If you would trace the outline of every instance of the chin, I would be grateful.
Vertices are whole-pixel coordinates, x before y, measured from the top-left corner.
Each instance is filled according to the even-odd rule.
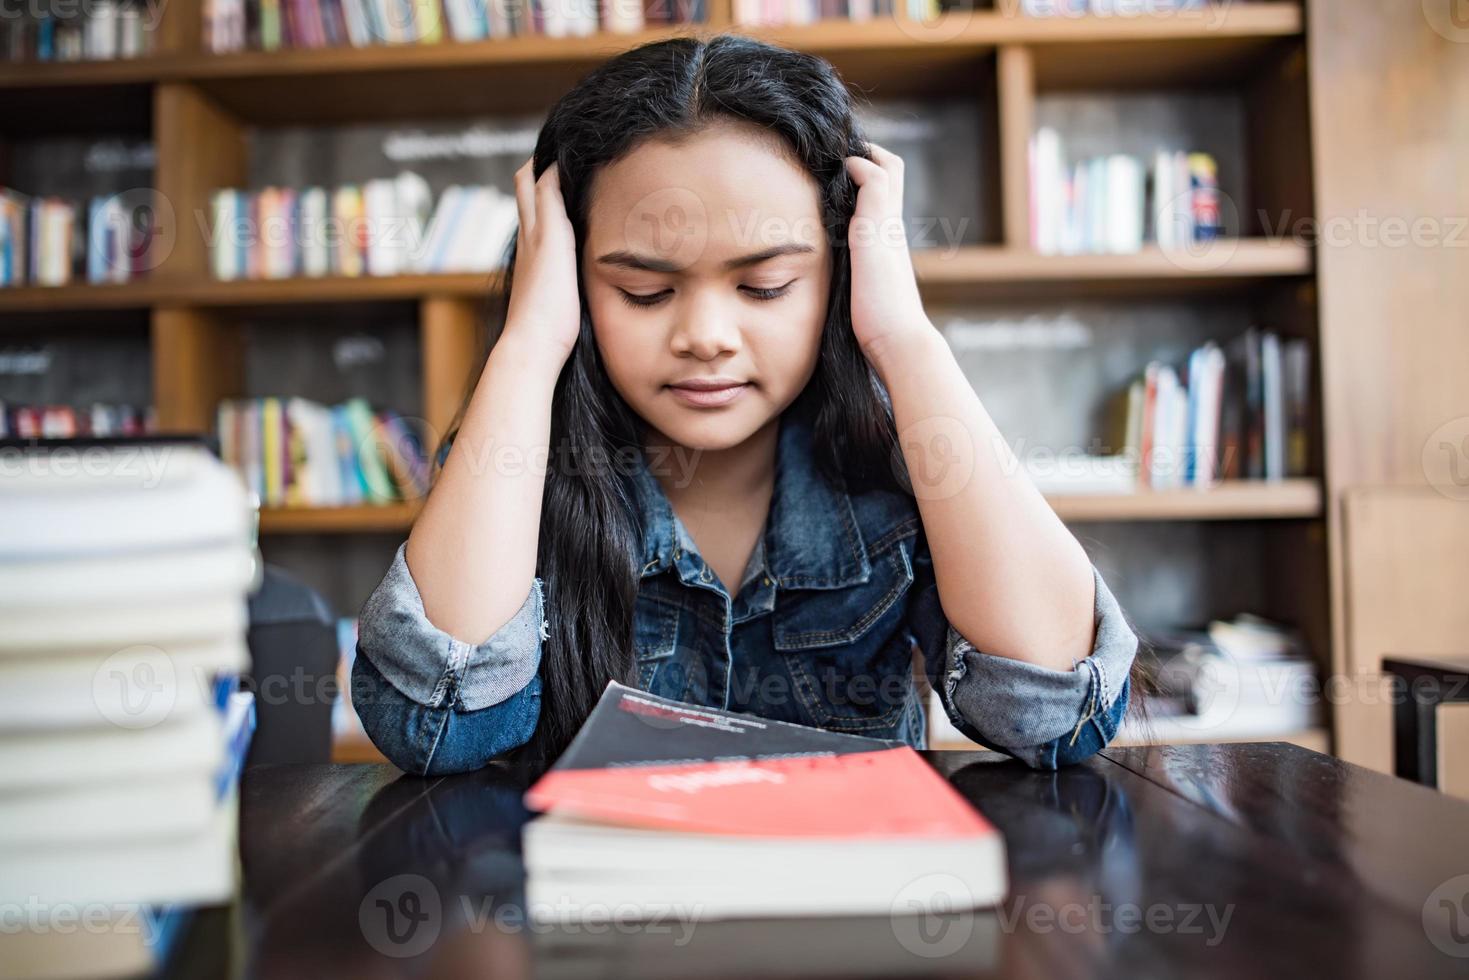
[[[763,413],[702,411],[697,409],[675,408],[657,413],[656,417],[650,419],[658,430],[675,443],[688,449],[714,452],[729,449],[742,444],[770,420]]]

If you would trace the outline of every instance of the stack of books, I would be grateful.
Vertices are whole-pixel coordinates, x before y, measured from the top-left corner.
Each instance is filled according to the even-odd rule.
[[[775,26],[812,23],[823,20],[842,19],[858,22],[892,16],[894,9],[893,0],[734,0],[733,11],[734,23],[743,26]],[[911,16],[921,19],[937,12],[937,3],[908,1]]]
[[[119,195],[95,196],[89,199],[84,213],[74,201],[54,196],[31,197],[0,187],[0,286],[38,285],[61,286],[82,278],[91,283],[124,283],[143,276],[150,264],[149,247],[154,236],[145,209],[129,207]]]
[[[386,504],[421,499],[428,491],[429,467],[419,437],[404,418],[391,411],[374,412],[364,399],[352,399],[331,407],[302,398],[266,397],[223,401],[218,408],[217,423],[222,460],[233,469],[263,507],[319,507]]]
[[[524,828],[527,915],[534,921],[589,922],[777,916],[877,915],[886,917],[983,907],[1000,903],[1008,889],[1003,836],[908,745],[811,728],[662,698],[612,682],[563,756],[525,793],[527,807],[544,813]]]
[[[1027,16],[1040,17],[1117,16],[1137,16],[1145,13],[1150,15],[1205,9],[1211,0],[1150,0],[1146,3],[1139,3],[1134,0],[1021,0],[1021,9]]]
[[[1158,690],[1147,725],[1124,723],[1122,736],[1161,741],[1181,741],[1202,738],[1272,738],[1299,734],[1323,724],[1323,697],[1317,668],[1296,630],[1244,612],[1229,620],[1214,620],[1203,630],[1177,630],[1148,637],[1158,659]]]
[[[1120,153],[1067,162],[1060,135],[1052,127],[1040,127],[1030,142],[1030,220],[1032,247],[1042,254],[1133,253],[1149,241],[1174,252],[1218,238],[1223,232],[1217,164],[1209,154],[1159,150],[1149,165],[1135,156]]]
[[[487,272],[496,269],[519,221],[515,198],[492,186],[450,186],[433,206],[429,185],[420,175],[405,171],[397,176],[332,189],[268,187],[258,191],[223,189],[212,194],[211,270],[219,280],[366,275],[387,276],[411,273]]]
[[[6,929],[2,974],[134,972],[156,968],[188,907],[229,901],[235,889],[237,779],[253,727],[253,703],[236,682],[248,665],[246,596],[258,573],[247,502],[234,477],[199,444],[150,442],[132,445],[49,443],[28,447],[0,478],[0,674],[0,908],[29,911]]]
[[[0,438],[38,439],[43,438],[69,438],[81,436],[139,436],[156,432],[156,417],[152,409],[120,404],[93,403],[90,407],[80,410],[68,405],[31,405],[0,402]]]
[[[1138,461],[1139,483],[1155,489],[1213,486],[1222,480],[1245,479],[1277,480],[1306,475],[1309,466],[1310,350],[1305,339],[1283,340],[1272,332],[1251,328],[1222,348],[1211,341],[1193,351],[1181,373],[1168,363],[1153,361],[1125,392],[1124,455]]]
[[[211,52],[296,48],[361,47],[383,44],[436,43],[446,40],[467,41],[535,35],[551,37],[588,36],[598,32],[633,33],[655,26],[707,21],[707,0],[535,0],[524,4],[465,0],[205,0],[204,45]]]
[[[68,62],[133,58],[151,53],[156,29],[156,18],[161,9],[141,0],[92,0],[86,4],[17,5],[0,18],[0,59],[16,62]]]

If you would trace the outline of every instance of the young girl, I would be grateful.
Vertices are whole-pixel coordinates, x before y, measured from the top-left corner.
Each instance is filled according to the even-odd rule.
[[[902,225],[903,161],[861,138],[848,92],[828,62],[733,34],[649,44],[603,64],[555,105],[516,181],[520,228],[506,255],[505,316],[419,519],[362,611],[352,699],[372,740],[401,769],[426,774],[470,770],[505,755],[545,764],[562,751],[612,678],[668,697],[924,747],[925,711],[913,674],[914,645],[951,721],[971,739],[1045,769],[1094,754],[1114,735],[1129,701],[1137,639],[1083,550],[1020,469],[921,303]]]

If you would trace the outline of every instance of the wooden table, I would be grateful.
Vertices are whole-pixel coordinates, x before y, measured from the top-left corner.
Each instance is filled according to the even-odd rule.
[[[243,780],[241,817],[242,895],[235,907],[202,915],[171,972],[183,976],[243,975],[266,977],[720,977],[799,976],[1100,977],[1465,977],[1469,970],[1469,803],[1282,742],[1111,749],[1083,764],[1056,772],[1033,771],[989,752],[931,752],[924,755],[1007,836],[1011,893],[1000,909],[887,918],[628,924],[555,932],[522,920],[523,882],[517,851],[526,773],[502,770],[438,779],[406,778],[387,766],[281,766],[250,769]]]

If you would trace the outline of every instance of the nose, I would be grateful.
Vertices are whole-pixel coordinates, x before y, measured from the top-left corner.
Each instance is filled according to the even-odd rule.
[[[685,291],[686,300],[676,319],[670,342],[672,352],[679,356],[692,356],[701,360],[711,360],[725,353],[737,352],[742,344],[738,310],[734,297],[718,296],[719,290],[711,288],[701,289],[696,288]]]

